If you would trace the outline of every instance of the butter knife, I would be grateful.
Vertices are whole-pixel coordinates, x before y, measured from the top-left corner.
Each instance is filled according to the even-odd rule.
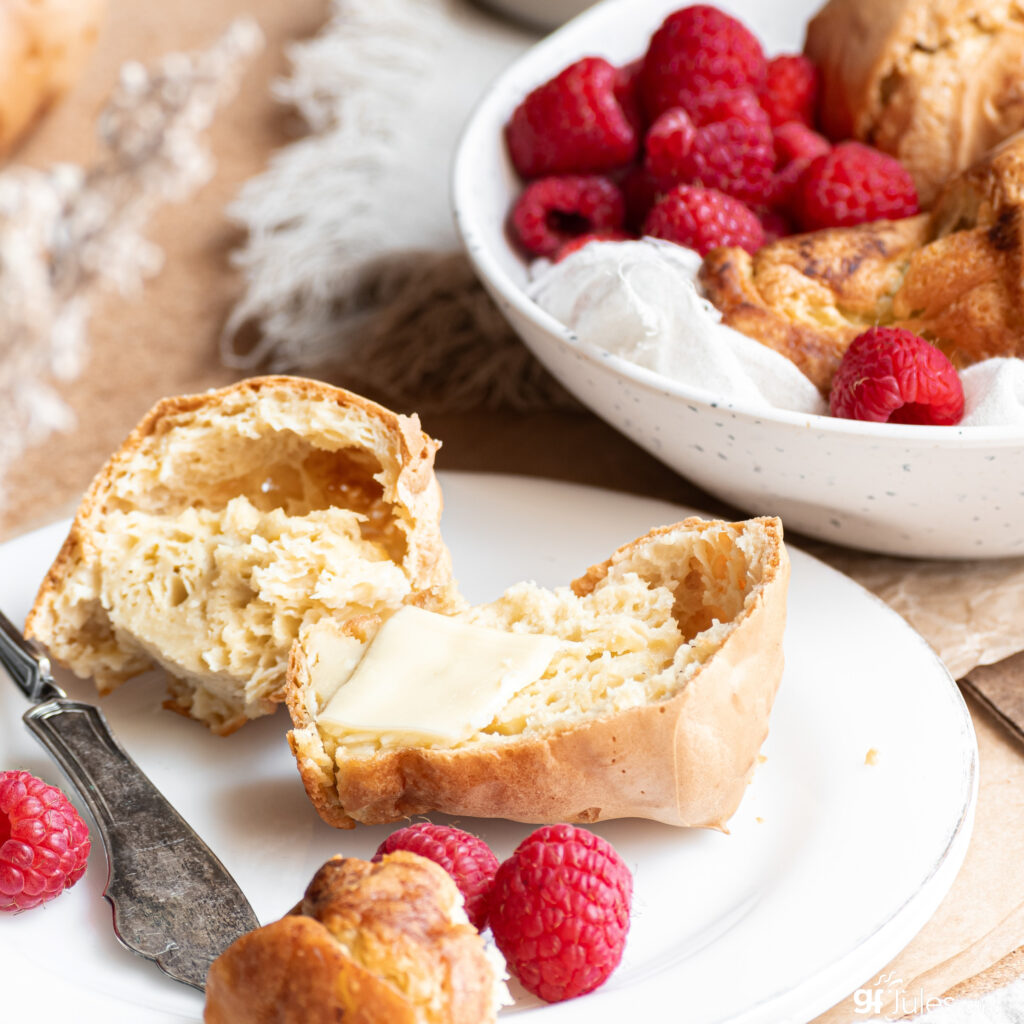
[[[958,681],[962,689],[969,693],[980,703],[1020,742],[1024,742],[1024,651],[1009,656],[993,664],[976,666]]]
[[[234,939],[260,925],[252,909],[229,872],[115,740],[103,714],[95,706],[70,699],[53,681],[49,661],[39,646],[25,638],[0,611],[0,664],[34,705],[22,716],[27,727],[52,755],[87,804],[95,820],[107,853],[108,875],[104,896],[112,904],[114,933],[124,947],[154,962],[170,977],[203,991],[209,965]]]

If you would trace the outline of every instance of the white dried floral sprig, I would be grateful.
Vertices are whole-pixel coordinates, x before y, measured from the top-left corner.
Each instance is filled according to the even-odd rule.
[[[427,412],[490,408],[524,411],[576,405],[522,344],[480,284],[455,235],[448,199],[449,163],[465,117],[496,69],[523,51],[534,37],[464,0],[331,0],[329,19],[315,37],[287,48],[291,71],[275,88],[276,97],[298,109],[310,132],[276,152],[260,174],[250,179],[226,212],[246,231],[246,243],[232,255],[246,285],[222,333],[222,360],[235,371],[301,372],[330,380],[403,411]]]
[[[161,251],[142,235],[150,215],[163,202],[183,200],[211,176],[214,164],[203,137],[218,107],[236,92],[245,64],[263,43],[260,30],[252,19],[239,19],[209,49],[193,54],[168,54],[151,71],[136,63],[126,64],[98,122],[98,133],[107,153],[91,168],[65,164],[42,171],[17,166],[0,173],[0,506],[5,502],[4,472],[24,450],[54,430],[68,428],[73,416],[53,386],[54,379],[73,379],[81,370],[90,300],[100,290],[114,288],[126,293],[138,289],[143,279],[160,270]]]

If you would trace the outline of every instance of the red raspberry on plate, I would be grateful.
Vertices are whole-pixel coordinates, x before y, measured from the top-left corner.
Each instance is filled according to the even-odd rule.
[[[536,256],[552,256],[564,245],[580,235],[601,231],[622,229],[624,223],[625,207],[622,192],[611,180],[600,176],[580,176],[566,175],[542,178],[528,185],[514,205],[511,216],[511,225],[516,236],[526,251]]]
[[[830,409],[833,416],[875,422],[938,425],[952,425],[960,422],[964,409],[964,394],[959,376],[947,357],[936,347],[909,330],[891,327],[875,327],[857,336],[846,351],[833,380],[830,393]]]
[[[752,253],[764,244],[764,232],[761,224],[754,212],[739,200],[718,191],[685,185],[675,187],[656,203],[649,213],[644,225],[643,234],[668,240],[695,250],[703,256],[718,246],[739,246]]]
[[[662,188],[669,188],[676,184],[697,184],[724,192],[746,202],[763,202],[772,180],[775,156],[770,126],[753,93],[748,90],[706,96],[692,103],[688,112],[695,129],[686,128],[684,119],[685,115],[679,107],[665,112],[652,125],[646,140],[646,167]]]
[[[851,226],[879,219],[900,219],[916,214],[919,208],[916,188],[910,174],[897,159],[858,142],[844,142],[836,146],[828,153],[814,159],[802,174],[794,196],[795,212],[802,228],[809,231],[823,228]]]
[[[814,124],[819,75],[816,66],[804,55],[795,54],[777,56],[767,62],[764,87],[761,93],[761,103],[773,126],[790,121],[797,121],[809,126]]]
[[[486,923],[489,895],[498,866],[497,858],[486,843],[481,839],[457,828],[425,822],[405,827],[396,831],[381,843],[372,860],[379,861],[386,854],[401,850],[412,852],[436,862],[451,875],[463,897],[467,915],[478,932]]]
[[[619,70],[601,57],[586,57],[566,68],[555,77],[531,92],[514,111],[505,129],[506,141],[513,164],[520,175],[528,179],[546,175],[600,173],[630,164],[638,152],[639,135],[616,96],[616,89],[622,87]]]
[[[87,826],[63,792],[24,771],[0,771],[0,911],[17,911],[27,909],[51,900],[76,883],[85,872],[90,846]]]
[[[652,36],[644,60],[641,90],[648,117],[652,120],[665,110],[677,106],[687,107],[687,98],[707,92],[748,88],[760,90],[765,79],[766,63],[761,45],[755,36],[736,19],[709,5],[693,5],[670,14]]]
[[[552,1003],[584,995],[604,983],[621,960],[630,921],[632,878],[628,868],[609,842],[586,830],[566,824],[544,826],[527,837],[498,869],[491,896],[490,922],[495,941],[509,968],[527,990]]]

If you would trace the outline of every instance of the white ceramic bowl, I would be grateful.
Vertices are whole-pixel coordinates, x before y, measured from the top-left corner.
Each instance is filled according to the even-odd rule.
[[[931,427],[876,424],[748,408],[679,384],[628,362],[578,338],[526,297],[527,266],[510,245],[504,230],[509,207],[521,187],[502,143],[502,126],[524,94],[584,54],[602,55],[617,63],[640,56],[650,35],[666,14],[686,0],[605,0],[535,46],[499,77],[476,108],[461,138],[454,164],[452,199],[458,230],[480,278],[518,334],[544,364],[580,400],[646,450],[711,493],[752,514],[779,514],[790,528],[832,542],[895,555],[947,558],[991,558],[1024,554],[1024,430],[1018,427]],[[722,0],[720,6],[736,14],[759,35],[769,54],[801,48],[805,21],[819,5],[819,0],[790,0],[769,4],[759,0]]]
[[[507,16],[538,28],[549,30],[561,25],[568,20],[593,4],[594,0],[477,0],[482,5]]]

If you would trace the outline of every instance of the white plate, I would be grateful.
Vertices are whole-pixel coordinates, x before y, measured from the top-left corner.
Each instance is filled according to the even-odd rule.
[[[617,1022],[632,1016],[663,1020],[667,1005],[688,1022],[806,1022],[874,975],[924,925],[954,880],[969,839],[977,781],[977,750],[970,719],[955,684],[926,644],[899,617],[857,584],[794,549],[785,672],[762,765],[726,835],[632,820],[604,823],[594,828],[613,843],[635,872],[634,919],[623,963],[607,984],[589,997],[550,1007],[525,998],[505,1015],[545,1024]],[[102,704],[125,747],[227,864],[265,923],[291,908],[318,865],[335,852],[369,857],[390,827],[335,831],[322,823],[307,800],[283,738],[285,715],[259,720],[226,740],[159,708],[163,685],[153,677],[132,681]],[[558,586],[652,526],[681,518],[685,510],[655,500],[528,478],[444,473],[445,530],[463,592],[474,601],[489,600],[520,578]],[[119,947],[111,931],[102,850],[95,848],[85,880],[53,903],[21,915],[0,915],[0,959],[5,977],[24,979],[19,990],[5,985],[5,1007],[12,1019],[39,1019],[36,1000],[45,999],[46,1019],[89,1024],[166,1024],[200,1019],[202,997]],[[67,526],[60,523],[0,546],[0,606],[20,622]],[[0,684],[0,768],[23,767],[59,785],[62,776],[18,721],[26,703],[14,687]],[[507,856],[530,826],[473,819],[463,823]],[[64,680],[75,697],[93,699],[92,685]]]

